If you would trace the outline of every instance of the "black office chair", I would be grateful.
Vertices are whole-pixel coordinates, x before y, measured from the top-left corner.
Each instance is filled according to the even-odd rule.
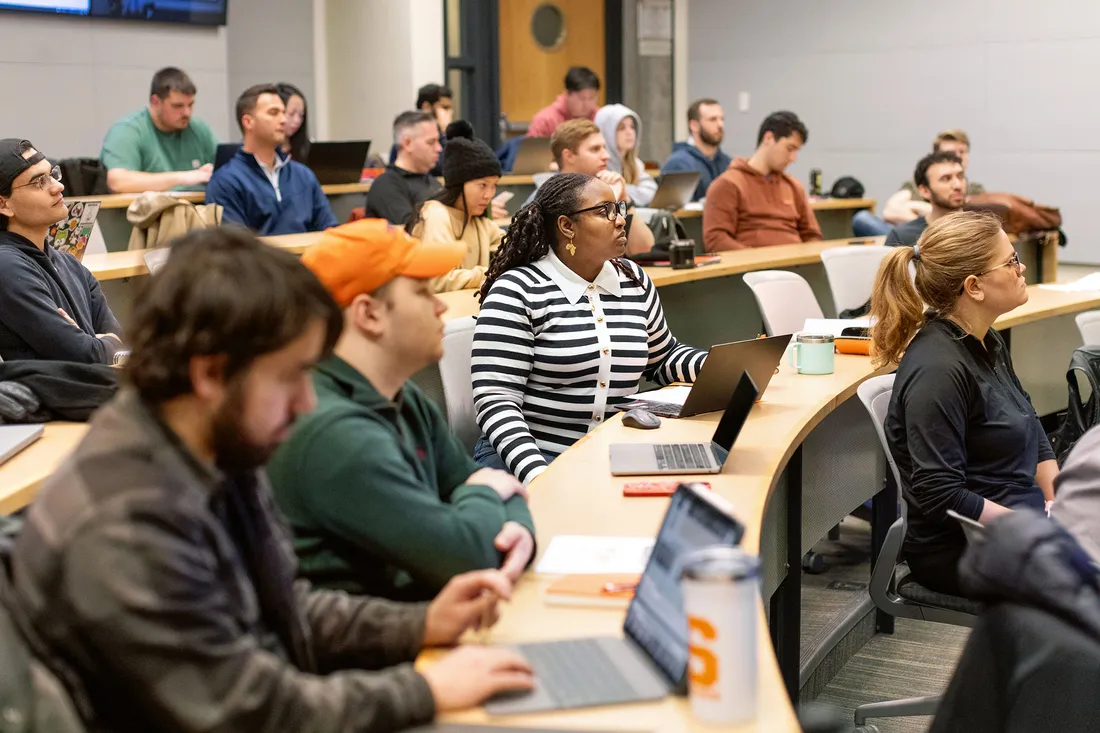
[[[877,608],[894,617],[929,621],[973,628],[981,609],[981,604],[970,600],[933,591],[921,585],[908,574],[908,568],[900,559],[906,528],[907,505],[902,501],[900,505],[900,516],[888,530],[871,576],[869,594]],[[873,718],[935,715],[942,696],[927,696],[865,704],[855,708],[856,733],[877,733],[878,729],[866,721]],[[895,376],[891,374],[870,379],[859,386],[858,395],[873,421],[895,481],[900,488],[900,477],[886,440],[884,425]]]

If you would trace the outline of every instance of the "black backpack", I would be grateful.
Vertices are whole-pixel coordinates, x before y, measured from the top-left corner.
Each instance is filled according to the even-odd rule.
[[[1068,404],[1060,425],[1050,436],[1050,441],[1059,465],[1063,464],[1064,460],[1078,440],[1091,428],[1100,423],[1100,346],[1085,346],[1075,350],[1072,355],[1067,375],[1068,391]],[[1091,393],[1087,401],[1082,405],[1078,374],[1084,375],[1090,385]]]
[[[88,196],[108,194],[107,171],[100,160],[91,158],[66,158],[57,163],[62,173],[62,181],[65,187],[65,195],[70,196]]]
[[[831,190],[830,195],[832,198],[845,199],[859,199],[863,197],[865,192],[864,186],[856,179],[850,176],[843,176],[837,180]]]

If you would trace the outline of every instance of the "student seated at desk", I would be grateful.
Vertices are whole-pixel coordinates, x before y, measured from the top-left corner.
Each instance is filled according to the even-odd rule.
[[[565,91],[550,105],[538,112],[530,122],[526,135],[530,137],[550,137],[560,125],[569,120],[578,119],[594,120],[599,104],[600,79],[597,74],[587,67],[574,66],[569,68],[564,79]]]
[[[433,83],[429,83],[421,87],[418,91],[415,109],[431,116],[435,119],[439,136],[439,140],[445,151],[446,142],[445,131],[453,120],[453,93],[449,87]],[[437,178],[444,175],[442,164],[442,155],[430,172],[430,175]],[[396,143],[391,146],[389,158],[389,165],[394,165],[399,149]]]
[[[50,226],[67,217],[60,171],[26,140],[0,139],[0,314],[0,360],[41,359],[103,364],[111,364],[116,353],[123,349],[120,326],[109,306],[97,280],[74,256],[45,245]]]
[[[761,125],[758,135],[758,147],[750,159],[736,158],[728,169],[711,184],[706,197],[703,225],[704,244],[708,252],[714,252],[822,240],[822,233],[802,185],[797,179],[785,173],[785,169],[797,159],[797,154],[809,138],[806,127],[793,112],[781,111],[769,115]]]
[[[148,107],[125,117],[110,128],[103,142],[101,160],[107,171],[107,184],[113,193],[137,193],[175,189],[200,189],[211,177],[218,139],[206,124],[191,115],[197,90],[189,76],[180,69],[168,67],[158,71],[153,77]]]
[[[691,200],[696,201],[704,198],[711,183],[723,173],[732,163],[731,157],[720,149],[724,134],[724,114],[721,106],[716,99],[704,98],[694,101],[688,109],[687,116],[690,135],[688,141],[675,143],[671,154],[662,168],[661,173],[698,171],[701,177]]]
[[[457,121],[449,126],[447,132],[448,142],[444,149],[444,189],[435,199],[425,202],[417,219],[410,227],[414,235],[429,245],[459,243],[465,251],[462,261],[454,270],[431,281],[432,292],[446,292],[480,287],[491,258],[500,246],[503,230],[492,220],[495,216],[506,217],[506,211],[498,209],[492,202],[502,171],[496,155],[484,142],[474,139],[472,127],[466,121]]]
[[[525,661],[502,648],[462,647],[420,672],[411,663],[423,647],[454,644],[466,630],[495,617],[495,597],[510,597],[511,582],[494,569],[455,577],[431,603],[408,605],[313,588],[298,580],[289,530],[275,508],[263,466],[296,419],[315,408],[312,366],[329,355],[343,327],[343,315],[321,283],[293,255],[268,246],[245,230],[230,227],[196,231],[175,242],[166,264],[134,307],[134,347],[128,370],[130,384],[97,413],[85,438],[37,495],[10,558],[13,597],[7,607],[42,642],[42,654],[67,671],[65,680],[87,704],[97,731],[392,731],[431,721],[437,713],[476,705],[496,692],[532,686]]]
[[[940,151],[929,154],[921,159],[915,169],[913,180],[923,199],[928,201],[930,207],[928,215],[919,216],[911,221],[893,227],[887,235],[884,244],[888,246],[914,246],[929,224],[946,215],[962,210],[966,202],[966,182],[965,169],[960,158],[954,152]]]
[[[595,120],[607,145],[609,155],[608,170],[622,175],[625,181],[627,194],[630,200],[638,206],[645,207],[650,203],[658,187],[654,178],[646,171],[644,162],[638,158],[637,151],[640,144],[640,120],[635,112],[623,104],[606,105],[598,111]]]
[[[1044,500],[1054,499],[1053,486],[1058,470],[1053,451],[1028,396],[1014,373],[1008,347],[992,326],[997,318],[1027,301],[1024,268],[996,216],[961,212],[944,216],[931,224],[914,247],[900,247],[886,257],[874,285],[871,314],[877,320],[872,332],[877,364],[899,364],[885,424],[887,440],[901,477],[901,490],[908,507],[908,524],[903,553],[916,581],[934,591],[960,596],[957,565],[966,543],[960,526],[946,515],[948,509],[975,520],[987,521],[1016,507],[1044,509]],[[915,269],[915,280],[910,280],[910,264]]]
[[[560,173],[577,173],[595,177],[608,184],[617,200],[626,202],[628,213],[634,207],[630,201],[625,178],[619,173],[608,169],[610,154],[604,137],[595,123],[585,118],[562,123],[551,137],[551,151]],[[654,240],[652,232],[647,225],[635,226],[634,214],[627,213],[628,255],[648,252],[653,248]],[[536,189],[525,202],[525,207],[536,199],[539,188],[556,174],[541,174],[534,177]]]
[[[300,419],[289,439],[274,455],[268,467],[278,504],[291,525],[302,576],[319,586],[400,600],[422,600],[434,596],[455,574],[499,566],[513,580],[517,580],[533,556],[534,530],[522,483],[504,471],[479,468],[450,429],[438,408],[409,378],[442,358],[442,314],[446,308],[430,289],[430,279],[453,268],[465,250],[459,241],[422,243],[382,220],[360,220],[331,230],[301,258],[333,295],[343,310],[343,330],[333,355],[319,364],[313,377],[319,404],[313,413]]]
[[[398,151],[396,159],[372,184],[367,196],[365,209],[367,217],[384,219],[400,227],[405,227],[411,222],[424,202],[438,193],[442,188],[432,173],[441,152],[440,133],[434,118],[423,112],[403,112],[394,121],[394,136]]]
[[[311,140],[309,135],[308,106],[303,93],[294,85],[285,82],[281,82],[275,85],[286,109],[286,123],[284,127],[285,141],[281,147],[282,152],[289,155],[292,159],[302,162],[307,161]]]
[[[475,329],[472,357],[472,387],[478,423],[484,434],[473,455],[482,466],[504,467],[527,483],[544,471],[550,461],[614,413],[614,406],[637,392],[641,377],[663,384],[694,381],[707,353],[678,342],[669,331],[655,286],[638,265],[624,258],[627,247],[625,205],[606,182],[589,176],[564,172],[550,179],[539,190],[534,201],[517,213],[481,289],[482,304]]]
[[[322,230],[338,224],[327,198],[312,170],[281,150],[287,139],[285,133],[286,111],[277,86],[269,83],[247,88],[238,98],[236,106],[237,121],[243,135],[243,144],[231,160],[215,172],[207,187],[206,203],[223,206],[223,222],[242,225],[264,236],[292,234]]]
[[[912,179],[902,185],[900,190],[891,196],[884,205],[883,218],[886,224],[898,225],[912,221],[920,216],[927,216],[931,210],[931,204],[927,197]],[[960,158],[965,173],[969,165],[969,153],[970,139],[965,131],[957,129],[943,131],[934,139],[931,152],[953,152]],[[971,181],[967,178],[966,198],[984,193],[985,189],[981,184]],[[887,233],[884,230],[875,234]]]

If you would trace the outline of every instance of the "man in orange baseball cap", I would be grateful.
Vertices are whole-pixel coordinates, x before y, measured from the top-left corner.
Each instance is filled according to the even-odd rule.
[[[443,313],[447,308],[433,292],[430,281],[460,265],[466,250],[461,242],[423,243],[383,220],[366,219],[327,230],[302,258],[344,310],[344,328],[333,355],[316,368],[314,379],[319,405],[311,415],[300,418],[289,440],[277,451],[268,467],[278,504],[293,526],[301,573],[317,585],[401,600],[431,599],[453,576],[476,569],[499,568],[515,582],[534,556],[534,530],[524,486],[508,472],[477,467],[465,446],[452,434],[439,409],[409,378],[442,358]]]

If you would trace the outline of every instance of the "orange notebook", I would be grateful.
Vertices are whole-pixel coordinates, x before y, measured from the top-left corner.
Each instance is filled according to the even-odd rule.
[[[633,598],[635,586],[640,579],[640,575],[632,574],[604,574],[582,575],[566,575],[550,585],[544,592],[544,599],[547,604],[560,605],[626,607]]]

